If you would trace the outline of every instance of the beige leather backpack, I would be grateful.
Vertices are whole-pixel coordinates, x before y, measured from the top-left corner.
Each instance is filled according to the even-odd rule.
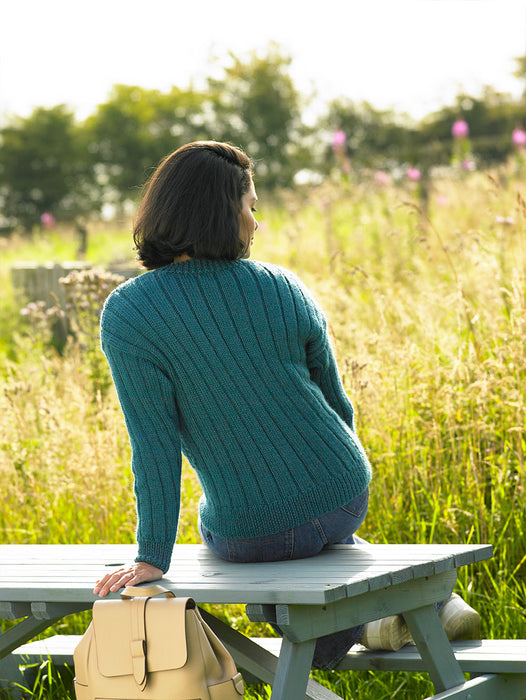
[[[190,598],[176,598],[172,592],[160,586],[126,588],[118,600],[98,600],[93,607],[93,619],[74,652],[75,678],[75,689],[77,700],[111,699],[142,700],[240,700],[244,693],[243,681],[230,654],[203,619],[194,601]],[[161,593],[165,594],[163,598],[152,598]]]

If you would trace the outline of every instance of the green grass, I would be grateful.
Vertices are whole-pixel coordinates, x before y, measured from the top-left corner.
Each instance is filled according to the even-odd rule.
[[[526,638],[525,518],[526,253],[524,192],[526,185],[503,172],[491,176],[481,173],[435,183],[427,213],[422,212],[414,190],[378,189],[361,184],[329,185],[259,203],[260,225],[252,257],[278,262],[298,272],[326,308],[343,381],[355,406],[358,432],[370,456],[374,472],[369,513],[360,534],[372,542],[493,543],[496,552],[492,561],[461,570],[457,590],[481,612],[485,637]],[[77,242],[73,234],[65,230],[58,235],[40,234],[30,240],[14,239],[3,245],[0,273],[0,372],[4,381],[0,398],[0,537],[4,543],[134,542],[135,517],[127,438],[118,403],[103,361],[86,352],[98,339],[67,347],[62,357],[53,352],[44,328],[22,319],[10,285],[9,266],[17,260],[64,260],[74,258]],[[316,677],[345,698],[410,700],[431,694],[433,688],[425,676],[381,673],[325,674],[316,671]],[[86,259],[108,267],[132,258],[130,232],[99,227],[91,231]],[[179,542],[197,542],[196,504],[200,491],[194,473],[186,465]],[[240,606],[229,606],[218,612],[252,635],[265,628],[248,622]],[[53,631],[80,633],[85,629],[89,614],[62,620]],[[39,697],[69,698],[65,682],[38,686]],[[252,686],[248,699],[269,698],[269,688]]]

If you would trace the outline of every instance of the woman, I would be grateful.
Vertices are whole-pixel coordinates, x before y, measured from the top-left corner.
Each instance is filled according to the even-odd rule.
[[[107,299],[101,321],[101,343],[109,362],[130,437],[138,517],[138,556],[132,565],[106,575],[93,590],[102,596],[123,586],[159,579],[168,569],[177,529],[180,503],[181,453],[185,454],[199,478],[204,493],[199,504],[199,530],[206,545],[219,556],[237,562],[282,560],[313,556],[331,543],[351,543],[367,512],[370,465],[354,428],[353,408],[342,386],[322,310],[296,276],[280,267],[248,260],[258,224],[254,216],[257,198],[249,159],[240,149],[218,142],[195,142],[178,149],[161,163],[150,181],[138,213],[133,235],[139,258],[149,272],[120,285]],[[364,628],[356,628],[321,639],[317,644],[313,666],[331,669],[361,636]]]

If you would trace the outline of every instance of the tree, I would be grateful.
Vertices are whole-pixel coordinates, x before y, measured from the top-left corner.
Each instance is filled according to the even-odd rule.
[[[365,100],[358,103],[346,98],[339,98],[330,102],[325,113],[318,122],[318,130],[334,134],[338,131],[345,133],[345,150],[352,166],[358,169],[364,168],[387,169],[406,161],[411,161],[414,155],[415,127],[406,115],[397,115],[393,110],[378,110]],[[329,144],[324,155],[325,163],[321,168],[326,171],[332,167],[335,161]]]
[[[287,71],[291,62],[290,57],[283,55],[278,45],[271,43],[265,56],[260,56],[254,51],[244,61],[230,54],[230,65],[224,68],[224,74],[220,79],[208,79],[209,95],[214,113],[214,121],[211,125],[213,138],[230,142],[245,149],[256,165],[257,184],[264,189],[291,185],[294,174],[309,162],[302,141],[306,131],[301,122],[301,97]]]
[[[58,220],[76,221],[79,216],[85,215],[97,208],[97,193],[94,187],[93,172],[86,157],[85,144],[81,136],[82,131],[76,123],[72,112],[63,104],[49,109],[37,107],[28,118],[17,117],[7,126],[0,131],[0,210],[9,227],[20,226],[27,230],[40,223],[42,214],[50,213]]]
[[[459,93],[453,103],[426,117],[419,126],[418,141],[421,149],[424,153],[429,152],[434,154],[435,164],[450,162],[451,156],[452,136],[451,131],[453,123],[458,119],[464,119],[469,126],[469,136],[473,153],[478,161],[485,166],[505,161],[512,151],[511,135],[514,128],[524,121],[524,110],[521,104],[516,102],[507,94],[498,92],[490,86],[485,86],[480,97]],[[435,144],[434,152],[430,147]]]
[[[115,85],[107,101],[97,107],[96,112],[85,121],[90,142],[89,149],[98,172],[101,186],[112,188],[121,202],[135,197],[139,188],[162,158],[186,142],[207,137],[202,114],[205,96],[193,90],[181,90],[175,87],[168,93],[127,85]]]

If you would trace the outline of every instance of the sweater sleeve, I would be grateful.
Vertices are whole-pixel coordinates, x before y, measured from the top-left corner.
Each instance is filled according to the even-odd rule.
[[[306,348],[307,362],[311,378],[320,388],[329,405],[349,427],[354,433],[354,412],[352,404],[343,386],[339,372],[335,355],[330,340],[327,319],[319,304],[304,289],[304,294],[311,325],[311,330]]]
[[[181,464],[182,460],[178,413],[174,387],[171,381],[153,361],[118,349],[110,343],[103,343],[103,350],[107,358],[124,416],[132,450],[132,467],[138,519],[137,531],[138,553],[136,561],[145,561],[159,568],[164,572],[168,570],[177,530],[180,505]]]

